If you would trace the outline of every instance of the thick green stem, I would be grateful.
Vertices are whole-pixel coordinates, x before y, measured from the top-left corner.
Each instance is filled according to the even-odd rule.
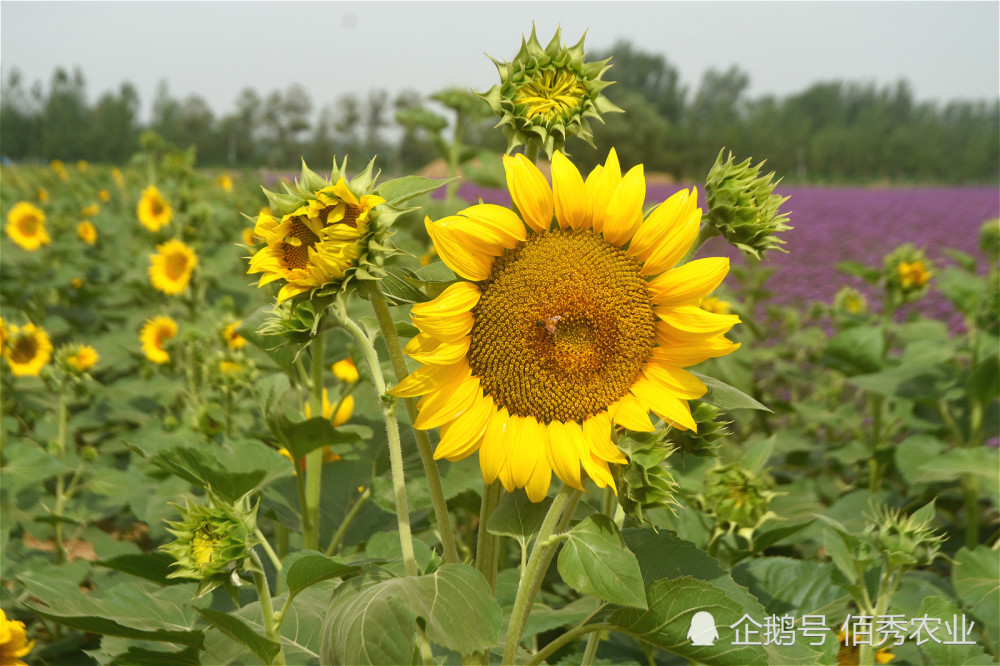
[[[453,563],[461,563],[453,532],[443,489],[427,432],[412,426],[417,417],[416,401],[411,397],[403,400],[407,411],[414,437],[423,466],[446,562]],[[378,285],[370,281],[366,286],[365,293],[371,303],[390,357],[396,384],[406,378],[409,373],[400,341],[387,303]]]
[[[343,315],[339,323],[351,336],[359,346],[365,358],[377,397],[379,401],[386,430],[390,457],[390,465],[403,561],[407,575],[417,576],[418,569],[413,546],[405,484],[402,453],[397,417],[395,411],[396,399],[386,393],[386,387],[377,354],[370,340],[357,324]]]
[[[493,484],[486,485],[483,491],[477,536],[477,543],[475,564],[477,569],[481,572],[494,592],[496,583],[500,538],[488,532],[487,523],[499,503],[502,493],[502,485],[496,480]]]
[[[319,551],[319,521],[322,484],[323,449],[319,447],[306,455],[305,486],[305,505],[303,524],[303,548]],[[322,398],[324,361],[324,339],[321,334],[314,339],[311,346],[312,359],[310,383],[310,413],[314,416],[323,416]]]
[[[979,496],[980,481],[978,476],[971,474],[961,476],[961,484],[964,497],[964,501],[966,532],[966,546],[973,551],[979,544],[979,529],[980,519]]]
[[[371,490],[367,487],[348,512],[338,528],[325,552],[328,556],[336,554],[346,534],[347,530],[350,526],[371,495]]]
[[[536,164],[538,159],[539,147],[538,143],[535,141],[529,141],[525,148],[525,155],[528,160],[534,164]]]
[[[513,664],[525,624],[546,572],[560,541],[551,542],[550,537],[557,531],[557,525],[564,529],[582,492],[565,485],[554,499],[540,528],[524,575],[520,581],[509,624],[505,645],[503,664]],[[569,513],[568,519],[563,513]]]
[[[65,547],[63,537],[63,516],[67,500],[64,475],[61,471],[57,476],[56,481],[55,521],[53,525],[55,551],[54,552],[54,560],[57,565],[65,562],[67,553]],[[59,460],[65,461],[67,450],[67,437],[68,407],[66,397],[66,387],[60,387],[59,403],[57,440]]]
[[[875,606],[871,613],[875,618],[884,616],[889,607],[899,581],[899,576],[902,572],[896,569],[883,566],[882,574],[880,578],[878,594],[875,602]],[[875,646],[870,641],[860,644],[859,661],[859,666],[873,666],[875,659]]]
[[[251,551],[251,556],[254,566],[252,573],[261,607],[262,619],[266,630],[267,638],[279,645],[279,651],[271,663],[276,666],[283,666],[287,664],[280,635],[280,618],[276,616],[273,610],[270,592],[263,570],[262,564],[255,551]]]

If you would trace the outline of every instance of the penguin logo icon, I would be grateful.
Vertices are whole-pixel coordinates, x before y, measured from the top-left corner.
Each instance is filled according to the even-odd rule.
[[[687,636],[694,646],[713,646],[715,642],[719,637],[714,618],[711,613],[704,611],[699,611],[692,618],[690,627]]]

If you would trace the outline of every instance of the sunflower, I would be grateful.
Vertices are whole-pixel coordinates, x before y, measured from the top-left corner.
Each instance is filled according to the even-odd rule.
[[[173,211],[163,198],[158,189],[150,184],[143,192],[137,207],[137,215],[141,223],[151,232],[155,232],[171,222]]]
[[[216,178],[215,183],[222,189],[227,193],[231,193],[233,188],[233,182],[231,177],[228,173],[224,173]]]
[[[296,295],[344,278],[348,270],[355,267],[363,249],[361,244],[368,231],[371,210],[386,200],[374,194],[365,194],[359,198],[349,188],[346,179],[342,177],[333,185],[316,191],[303,205],[278,219],[263,210],[258,216],[253,234],[267,242],[251,259],[248,273],[263,273],[258,284],[262,286],[279,279],[285,281],[277,297],[278,303]]]
[[[80,239],[87,244],[92,245],[96,243],[98,235],[96,227],[88,220],[84,220],[77,225],[77,234]]]
[[[6,230],[9,237],[18,245],[27,251],[36,251],[43,245],[47,245],[52,241],[45,228],[45,215],[43,211],[29,202],[21,201],[14,206],[9,212]]]
[[[322,407],[323,417],[331,421],[336,428],[348,421],[353,413],[354,403],[353,396],[348,395],[335,404],[330,402],[327,390],[324,387],[322,397]],[[306,418],[311,418],[311,407],[307,401],[304,406],[304,413]],[[333,413],[336,407],[336,414]]]
[[[42,368],[49,363],[52,357],[53,346],[47,333],[41,328],[37,327],[31,323],[27,323],[24,327],[10,326],[7,342],[3,350],[3,355],[9,363],[12,373],[16,376],[38,376]]]
[[[228,324],[223,331],[223,338],[228,348],[234,350],[242,348],[246,345],[246,339],[239,334],[237,330],[242,323],[242,319],[241,320]]]
[[[189,246],[177,239],[172,239],[157,246],[157,253],[149,255],[151,262],[149,273],[153,287],[169,295],[176,295],[182,293],[188,286],[194,269],[198,262],[197,256]]]
[[[95,203],[91,203],[91,204],[81,209],[81,217],[88,218],[95,217],[100,213],[100,209],[99,205]]]
[[[92,346],[79,344],[74,344],[66,353],[65,360],[72,370],[78,373],[84,373],[93,367],[99,360],[99,354]]]
[[[390,392],[399,397],[421,396],[415,427],[443,429],[434,457],[456,461],[478,451],[481,469],[487,484],[499,479],[507,491],[524,487],[532,502],[545,498],[553,471],[567,485],[582,489],[581,470],[600,487],[615,486],[608,465],[628,462],[611,438],[614,425],[640,431],[655,431],[647,412],[651,411],[675,429],[697,430],[687,401],[706,394],[705,384],[684,368],[739,348],[723,336],[739,320],[738,316],[709,313],[697,304],[721,283],[729,268],[728,258],[699,259],[674,268],[696,239],[701,215],[696,192],[682,191],[661,204],[643,221],[645,185],[641,164],[622,176],[614,149],[605,165],[596,167],[586,180],[561,152],[553,155],[553,188],[525,156],[503,157],[507,181],[517,212],[497,205],[480,204],[425,226],[442,260],[463,278],[431,301],[412,307],[412,319],[420,332],[404,350],[423,365]]]
[[[164,343],[176,336],[178,328],[176,323],[172,318],[165,316],[155,316],[145,322],[139,334],[143,352],[150,361],[159,364],[164,364],[170,362],[170,355],[164,348]]]
[[[36,641],[27,639],[25,623],[18,621],[9,620],[4,611],[0,608],[0,665],[5,666],[25,666],[25,662],[20,658],[27,656],[34,646]]]
[[[101,189],[98,194],[101,201],[105,203],[109,202],[111,198],[111,194],[109,190],[105,189]]]
[[[0,351],[5,348],[10,337],[10,333],[6,324],[1,317],[0,320]]]
[[[345,383],[350,384],[357,382],[359,378],[359,374],[355,365],[351,358],[345,358],[335,363],[331,366],[331,370],[338,380]]]

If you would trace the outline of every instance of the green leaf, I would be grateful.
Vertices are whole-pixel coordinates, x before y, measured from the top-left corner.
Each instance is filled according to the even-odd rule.
[[[959,550],[955,557],[955,565],[952,571],[952,578],[958,598],[980,620],[995,630],[1000,624],[1000,579],[997,574],[1000,570],[1000,551],[983,546],[979,546],[973,550],[964,547]]]
[[[953,602],[946,598],[938,596],[933,596],[925,599],[921,605],[920,616],[941,620],[940,624],[933,622],[929,623],[930,628],[936,630],[934,634],[938,640],[928,639],[928,632],[924,631],[920,637],[909,636],[907,640],[916,643],[921,637],[926,640],[917,647],[924,656],[924,663],[933,664],[946,664],[950,666],[978,666],[986,664],[996,663],[984,650],[982,646],[977,644],[978,632],[974,631],[968,636],[963,635],[962,619],[963,615]],[[944,641],[954,642],[968,640],[974,644],[961,645],[944,643]],[[966,629],[970,629],[971,618],[966,617]],[[913,624],[911,619],[911,630],[918,629]],[[945,623],[951,626],[951,632],[945,627]]]
[[[413,271],[407,268],[399,266],[387,266],[386,274],[381,281],[382,292],[396,304],[404,304],[421,303],[430,299],[425,294],[413,284],[419,283],[419,279]]]
[[[865,327],[859,326],[840,331],[831,339],[823,355],[823,360],[825,364],[849,376],[864,373],[872,373],[878,371],[882,366],[884,341],[881,329],[874,327]]]
[[[985,482],[983,492],[993,495],[1000,491],[1000,450],[984,447],[972,449],[957,448],[940,454],[934,458],[923,462],[920,466],[915,481],[926,483],[947,483],[956,481],[965,475],[980,477]]]
[[[750,592],[760,599],[769,614],[782,615],[788,614],[798,617],[808,614],[814,614],[837,601],[846,598],[839,586],[834,582],[834,564],[824,563],[781,557],[768,557],[762,559],[746,560],[736,565],[733,570],[733,579],[749,588]]]
[[[425,283],[446,282],[452,282],[456,280],[457,276],[447,265],[440,261],[436,261],[422,267],[416,271],[416,275],[419,280]]]
[[[854,260],[839,261],[835,265],[836,270],[846,274],[860,277],[871,284],[876,284],[880,278],[882,272],[878,269]]]
[[[986,294],[986,286],[985,281],[975,275],[963,270],[953,267],[949,267],[936,276],[936,287],[962,313],[968,315],[975,315]]]
[[[94,562],[94,564],[127,573],[154,582],[161,586],[178,585],[190,582],[179,578],[168,578],[168,574],[172,571],[171,567],[175,562],[174,558],[163,552],[151,552],[149,553],[120,555],[107,560]]]
[[[908,363],[901,366],[869,374],[862,374],[852,377],[851,382],[868,391],[887,396],[894,396],[907,399],[935,402],[943,398],[948,391],[957,384],[959,378],[957,368],[948,363]]]
[[[279,426],[286,439],[286,447],[293,457],[297,459],[306,455],[312,451],[325,445],[349,444],[361,440],[362,426],[356,426],[345,425],[338,427],[334,427],[331,421],[321,416],[317,416],[296,423],[284,418],[279,420]]]
[[[540,503],[532,503],[524,491],[517,491],[513,493],[503,493],[499,504],[488,520],[487,525],[488,532],[495,535],[512,537],[525,542],[531,538],[538,530],[546,514],[552,499],[547,498]]]
[[[198,613],[214,627],[245,646],[266,664],[270,664],[281,648],[279,644],[265,637],[260,635],[236,616],[211,609],[199,609]]]
[[[1000,361],[997,354],[993,355],[980,362],[972,371],[968,386],[970,399],[985,404],[997,398],[1000,393]]]
[[[376,194],[386,199],[386,204],[391,207],[397,207],[409,200],[418,196],[429,193],[447,184],[451,180],[436,180],[418,176],[405,176],[400,178],[384,182],[375,189]]]
[[[276,365],[287,375],[294,375],[296,371],[294,362],[295,356],[295,348],[287,343],[287,339],[278,335],[264,335],[257,332],[260,327],[271,315],[274,306],[267,305],[259,308],[242,320],[237,332],[255,346],[265,352]]]
[[[659,580],[647,586],[646,591],[649,607],[647,611],[623,609],[611,614],[609,623],[617,626],[619,630],[644,642],[692,661],[709,666],[745,666],[749,664],[813,664],[820,655],[802,644],[795,644],[788,646],[734,645],[737,629],[732,629],[747,615],[759,622],[764,622],[763,614],[755,616],[721,590],[706,582],[689,577],[670,580]],[[712,615],[718,635],[714,645],[694,646],[688,636],[694,614],[705,611]],[[762,633],[750,639],[762,641]]]
[[[117,654],[111,661],[107,662],[107,666],[198,666],[202,663],[199,658],[199,650],[195,647],[189,647],[180,651],[166,652],[133,646],[129,646],[125,652]],[[102,640],[102,647],[107,640],[105,636]]]
[[[776,440],[776,437],[773,436],[756,443],[747,448],[740,460],[740,465],[748,471],[754,474],[758,474],[764,471],[773,452]]]
[[[150,462],[168,472],[193,484],[213,491],[227,500],[234,501],[246,494],[277,479],[294,473],[281,455],[274,449],[257,440],[242,440],[227,447],[197,448],[182,445],[158,452],[150,458]]]
[[[343,563],[334,558],[319,554],[307,554],[296,560],[288,570],[286,579],[290,594],[295,595],[304,589],[324,580],[352,575],[362,571],[359,566]]]
[[[615,523],[604,514],[592,514],[578,524],[568,533],[568,537],[558,556],[558,570],[564,581],[575,590],[622,606],[646,609],[642,575],[636,557],[627,547]]]
[[[466,654],[487,649],[496,642],[500,628],[501,608],[493,598],[489,585],[480,573],[469,565],[445,564],[430,575],[405,577],[374,582],[360,578],[348,580],[334,592],[323,631],[321,664],[395,664],[410,663],[413,654],[417,621],[421,621],[430,640],[447,649]]]
[[[918,434],[907,438],[894,448],[895,463],[901,474],[908,484],[917,483],[917,478],[923,474],[922,466],[928,461],[933,461],[947,449],[947,445],[935,436],[924,434]]]
[[[693,372],[707,387],[708,391],[700,400],[725,410],[742,409],[751,409],[771,412],[771,410],[750,396],[735,388],[717,379]]]

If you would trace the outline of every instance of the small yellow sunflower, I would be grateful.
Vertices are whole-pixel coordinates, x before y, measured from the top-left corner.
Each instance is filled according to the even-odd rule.
[[[50,198],[49,192],[44,188],[38,188],[36,192],[36,196],[39,202],[45,204],[49,202]]]
[[[6,347],[9,336],[10,338],[10,333],[6,324],[1,317],[0,319],[0,353]]]
[[[81,209],[81,217],[88,218],[94,217],[99,214],[100,208],[97,203],[93,203]]]
[[[346,358],[331,365],[331,370],[338,380],[348,384],[352,384],[358,381],[359,375],[356,366],[351,358]]]
[[[27,251],[36,251],[43,245],[47,245],[52,241],[45,228],[46,217],[43,211],[29,202],[22,201],[16,204],[9,212],[6,231],[11,240]]]
[[[110,191],[106,189],[101,189],[98,194],[98,196],[102,202],[106,203],[110,201],[111,195]]]
[[[111,170],[111,175],[116,185],[120,189],[125,189],[125,181],[124,176],[121,170],[117,167],[113,167]]]
[[[170,355],[164,348],[165,343],[176,336],[178,328],[176,322],[170,317],[160,315],[147,320],[140,331],[140,340],[144,354],[152,363],[163,364],[170,362]]]
[[[3,354],[15,376],[38,376],[43,367],[51,361],[53,346],[48,335],[45,330],[29,322],[23,327],[11,325],[7,342],[4,347]]]
[[[81,288],[84,284],[83,278],[76,276],[71,281],[71,286],[75,289]]]
[[[154,232],[167,225],[171,222],[173,211],[164,199],[158,189],[150,184],[143,192],[137,207],[137,215],[140,221],[149,231]]]
[[[233,186],[233,182],[231,177],[228,173],[224,173],[217,177],[215,182],[223,190],[228,193],[232,192]]]
[[[223,337],[228,348],[234,350],[242,348],[246,345],[246,339],[241,336],[237,330],[242,323],[242,319],[241,320],[228,324],[223,331]]]
[[[55,159],[50,162],[50,167],[63,181],[67,181],[69,179],[69,175],[67,170],[63,162],[59,159]]]
[[[93,245],[97,242],[98,233],[96,227],[88,220],[84,220],[77,225],[77,234],[80,239],[87,244]]]
[[[353,396],[348,395],[339,402],[339,407],[329,401],[328,391],[324,387],[322,396],[323,408],[323,417],[331,421],[336,428],[348,421],[353,413],[354,403]],[[304,413],[307,419],[311,417],[311,409],[309,403],[305,402]],[[336,407],[336,415],[333,413]]]
[[[596,167],[585,180],[562,153],[553,154],[551,187],[539,170],[522,155],[503,157],[508,186],[517,211],[485,203],[425,225],[441,259],[466,281],[453,284],[432,301],[414,306],[410,315],[420,332],[403,350],[423,365],[390,392],[401,397],[420,396],[416,428],[442,427],[435,458],[455,461],[477,452],[485,482],[499,480],[508,491],[523,487],[535,503],[546,496],[553,471],[568,486],[583,488],[581,470],[600,487],[615,486],[608,464],[628,462],[611,438],[614,425],[638,431],[655,431],[647,412],[651,411],[675,429],[697,430],[687,401],[706,394],[707,386],[684,368],[739,348],[723,336],[740,319],[735,315],[711,314],[698,303],[721,283],[729,268],[728,258],[699,259],[675,268],[697,237],[701,215],[696,192],[682,191],[669,198],[643,219],[645,183],[641,164],[622,176],[614,149],[605,165]]]
[[[0,608],[0,665],[5,666],[27,666],[21,657],[27,656],[34,646],[35,640],[27,641],[26,628],[24,622],[8,620],[4,611]]]
[[[904,290],[911,289],[918,289],[924,287],[930,279],[931,274],[920,260],[916,260],[911,263],[903,261],[897,265],[897,269],[899,277],[899,282]]]
[[[87,371],[95,365],[99,360],[99,355],[93,347],[88,345],[76,344],[70,350],[66,357],[66,363],[79,374]]]
[[[187,287],[191,279],[193,271],[198,262],[197,256],[189,246],[177,239],[172,239],[157,246],[157,253],[150,255],[151,265],[149,269],[150,280],[154,288],[168,295],[176,295],[182,293]]]
[[[296,295],[344,278],[350,268],[354,267],[362,252],[361,241],[368,232],[369,214],[374,207],[385,202],[383,198],[369,193],[358,198],[349,188],[345,178],[341,177],[333,186],[326,187],[314,193],[314,198],[279,220],[266,212],[260,211],[253,233],[267,243],[251,259],[247,274],[264,273],[258,283],[261,287],[276,280],[285,280],[277,298],[278,303]]]

